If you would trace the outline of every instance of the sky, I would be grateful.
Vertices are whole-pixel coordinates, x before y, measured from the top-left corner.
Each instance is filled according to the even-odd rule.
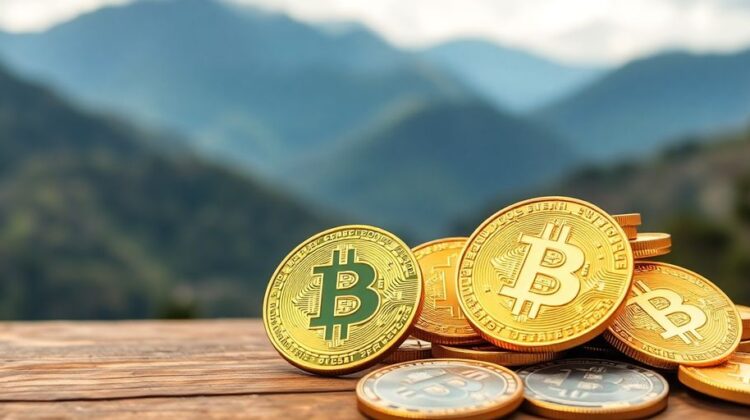
[[[750,46],[750,0],[223,0],[235,3],[252,5],[286,13],[297,19],[310,22],[342,21],[358,21],[370,27],[392,43],[404,47],[422,47],[457,38],[472,37],[485,38],[507,46],[522,48],[562,61],[573,63],[616,64],[665,49],[685,49],[702,52],[711,51],[730,51]],[[0,29],[19,32],[41,30],[107,4],[123,4],[134,0],[0,0]]]

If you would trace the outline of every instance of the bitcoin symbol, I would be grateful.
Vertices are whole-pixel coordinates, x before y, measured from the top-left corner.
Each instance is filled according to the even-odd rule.
[[[401,382],[402,386],[395,390],[396,394],[407,399],[420,397],[427,398],[438,398],[465,399],[471,395],[478,396],[476,393],[482,389],[482,381],[486,380],[489,376],[484,372],[472,369],[466,370],[456,373],[442,369],[430,369],[425,371],[409,374],[406,379]]]
[[[375,270],[370,264],[355,261],[355,249],[350,249],[347,253],[347,257],[343,264],[340,261],[340,250],[333,250],[332,265],[313,267],[313,274],[322,276],[320,306],[319,315],[310,319],[310,328],[324,328],[324,335],[326,340],[332,340],[335,326],[339,327],[339,340],[344,340],[348,338],[349,325],[361,323],[371,317],[377,309],[379,304],[379,295],[371,288],[376,279]],[[346,284],[340,285],[344,279],[349,280]],[[358,302],[358,305],[352,305],[352,299]]]
[[[438,265],[433,268],[431,278],[437,283],[442,285],[443,295],[443,299],[436,298],[434,302],[436,309],[448,309],[453,317],[460,319],[464,319],[465,317],[459,307],[458,299],[456,295],[456,287],[449,279],[453,280],[454,276],[448,276],[448,272],[453,266],[452,260],[456,257],[454,255],[449,256],[445,265]]]
[[[685,304],[682,297],[673,291],[666,289],[660,289],[652,290],[641,281],[637,281],[633,291],[636,296],[629,299],[628,304],[636,304],[644,311],[665,330],[661,335],[665,339],[669,339],[675,336],[679,336],[685,344],[693,343],[687,333],[691,333],[696,339],[696,343],[704,338],[696,331],[707,322],[707,315],[699,308],[693,305]],[[681,312],[690,318],[690,321],[680,326],[675,325],[667,316]],[[653,302],[656,299],[662,299],[668,302],[667,307],[657,308]]]
[[[540,237],[525,235],[521,235],[520,242],[530,246],[519,275],[514,286],[503,285],[499,294],[516,299],[512,309],[512,314],[519,315],[524,305],[527,301],[532,304],[528,314],[529,318],[536,318],[541,305],[556,306],[565,305],[576,297],[580,289],[580,282],[574,273],[582,267],[585,259],[583,251],[575,245],[567,243],[570,233],[570,226],[562,226],[556,239],[552,238],[555,226],[553,223],[547,223]]]

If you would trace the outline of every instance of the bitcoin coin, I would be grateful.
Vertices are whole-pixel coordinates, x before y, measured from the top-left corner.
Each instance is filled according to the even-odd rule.
[[[629,419],[650,416],[666,408],[669,388],[667,381],[656,372],[627,363],[597,359],[568,359],[541,364],[521,369],[517,374],[523,379],[525,398],[524,409],[532,413],[552,418],[602,419],[606,418]]]
[[[671,252],[671,247],[660,248],[639,250],[633,250],[633,255],[634,259],[647,259],[658,256],[666,255]]]
[[[432,357],[431,351],[432,347],[431,343],[418,339],[410,337],[401,344],[398,349],[387,356],[382,362],[388,364],[424,359],[428,359]]]
[[[750,354],[742,353],[735,353],[724,363],[718,366],[700,368],[684,366],[679,366],[678,379],[685,385],[699,392],[718,398],[743,404],[750,405]]]
[[[622,226],[622,228],[625,233],[628,240],[636,239],[638,234],[638,230],[637,227],[633,226]]]
[[[697,274],[683,268],[659,262],[640,262],[635,265],[634,284],[625,308],[614,320],[604,335],[605,339],[616,348],[630,357],[655,367],[673,369],[679,364],[694,366],[707,366],[721,364],[736,348],[740,339],[740,319],[735,307],[726,295],[708,280]]]
[[[629,213],[625,214],[616,214],[611,216],[620,226],[625,227],[636,227],[641,225],[642,221],[640,213]]]
[[[499,417],[514,411],[523,401],[523,391],[520,380],[514,372],[500,366],[484,362],[453,359],[430,359],[403,363],[387,366],[372,372],[362,378],[358,383],[356,390],[359,409],[367,416],[378,419],[487,419]]]
[[[626,235],[629,240],[636,239],[638,234],[638,228],[641,224],[641,215],[638,213],[630,213],[626,214],[611,215],[612,217],[623,229]]]
[[[467,242],[459,263],[459,302],[468,320],[484,339],[502,348],[524,352],[543,352],[564,350],[588,341],[603,331],[611,318],[623,304],[631,284],[633,262],[631,250],[622,228],[607,214],[594,205],[576,199],[561,197],[543,197],[514,204],[496,213],[479,226]]]
[[[503,366],[522,366],[539,363],[556,359],[561,357],[562,353],[558,352],[531,353],[517,352],[502,349],[489,344],[466,346],[451,346],[435,344],[432,350],[432,356],[439,358],[451,358],[477,360],[497,364]]]
[[[740,315],[742,322],[742,331],[741,340],[750,340],[750,307],[742,305],[735,305]]]
[[[418,264],[410,249],[393,234],[374,227],[359,225],[352,225],[331,229],[312,236],[292,251],[280,264],[271,278],[265,295],[263,316],[265,328],[271,342],[277,351],[292,364],[302,369],[321,374],[336,375],[357,371],[376,363],[408,337],[409,330],[420,312],[422,296],[422,279]]]
[[[666,248],[671,248],[672,243],[670,234],[664,233],[638,233],[636,239],[630,240],[630,244],[634,254],[639,253],[641,256],[650,251],[662,250]]]
[[[459,305],[456,293],[456,271],[458,260],[467,238],[445,238],[423,244],[413,249],[414,254],[421,268],[424,285],[424,301],[421,315],[414,327],[412,335],[434,343],[449,344],[465,344],[478,343],[483,341],[478,334],[467,321]]]

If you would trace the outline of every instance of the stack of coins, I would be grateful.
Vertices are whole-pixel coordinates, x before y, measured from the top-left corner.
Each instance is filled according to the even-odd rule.
[[[637,238],[638,232],[638,228],[642,223],[642,221],[640,213],[628,213],[626,214],[620,214],[612,215],[612,217],[622,228],[628,240],[633,240]]]
[[[736,351],[750,342],[743,330],[750,332],[750,310],[735,306],[723,292],[705,278],[682,267],[643,259],[668,254],[672,246],[669,234],[638,232],[642,217],[636,213],[611,216],[591,203],[567,197],[541,197],[512,204],[489,217],[470,236],[439,239],[411,248],[392,233],[367,225],[344,226],[324,231],[303,242],[283,260],[269,282],[264,301],[264,323],[271,343],[286,360],[303,370],[323,375],[340,375],[360,371],[379,363],[386,365],[361,378],[356,391],[359,410],[373,418],[492,418],[510,413],[519,406],[528,412],[550,417],[580,418],[601,417],[633,418],[649,416],[667,407],[669,384],[653,369],[679,371],[678,380],[699,392],[737,402],[750,403],[750,356]]]

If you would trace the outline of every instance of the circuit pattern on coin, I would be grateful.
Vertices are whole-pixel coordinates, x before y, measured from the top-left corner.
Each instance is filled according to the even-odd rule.
[[[741,327],[739,315],[730,299],[710,281],[695,273],[681,267],[659,262],[639,262],[635,265],[633,286],[625,308],[614,320],[604,335],[605,339],[620,351],[635,359],[652,366],[669,369],[676,368],[680,364],[695,366],[709,366],[718,364],[727,359],[739,344]]]
[[[362,369],[375,363],[405,339],[414,320],[420,312],[422,295],[422,280],[418,264],[411,251],[401,240],[386,231],[370,226],[355,225],[341,227],[322,232],[310,238],[295,249],[284,259],[273,275],[265,295],[263,317],[267,333],[274,347],[291,363],[303,369],[322,374],[341,374]]]
[[[424,301],[421,314],[414,328],[413,334],[421,338],[435,343],[448,344],[469,344],[483,341],[466,319],[458,302],[456,282],[457,267],[461,252],[468,238],[445,238],[429,242],[415,247],[413,251],[421,268],[424,284]]]
[[[409,418],[493,418],[513,411],[523,400],[523,390],[518,376],[508,369],[489,363],[451,359],[434,359],[401,363],[381,368],[362,378],[358,384],[356,391],[360,409],[367,414],[376,418],[386,417]]]
[[[565,413],[593,414],[598,413],[630,413],[634,415],[647,415],[665,408],[669,388],[667,381],[656,372],[628,363],[598,359],[581,358],[554,361],[521,369],[517,372],[524,384],[524,391],[530,411],[547,415]]]
[[[555,351],[567,349],[592,339],[606,328],[606,323],[622,305],[631,285],[633,257],[627,238],[621,227],[606,213],[590,203],[566,197],[543,197],[518,203],[503,209],[485,221],[470,237],[459,264],[459,302],[469,321],[484,339],[500,347],[517,351]]]

